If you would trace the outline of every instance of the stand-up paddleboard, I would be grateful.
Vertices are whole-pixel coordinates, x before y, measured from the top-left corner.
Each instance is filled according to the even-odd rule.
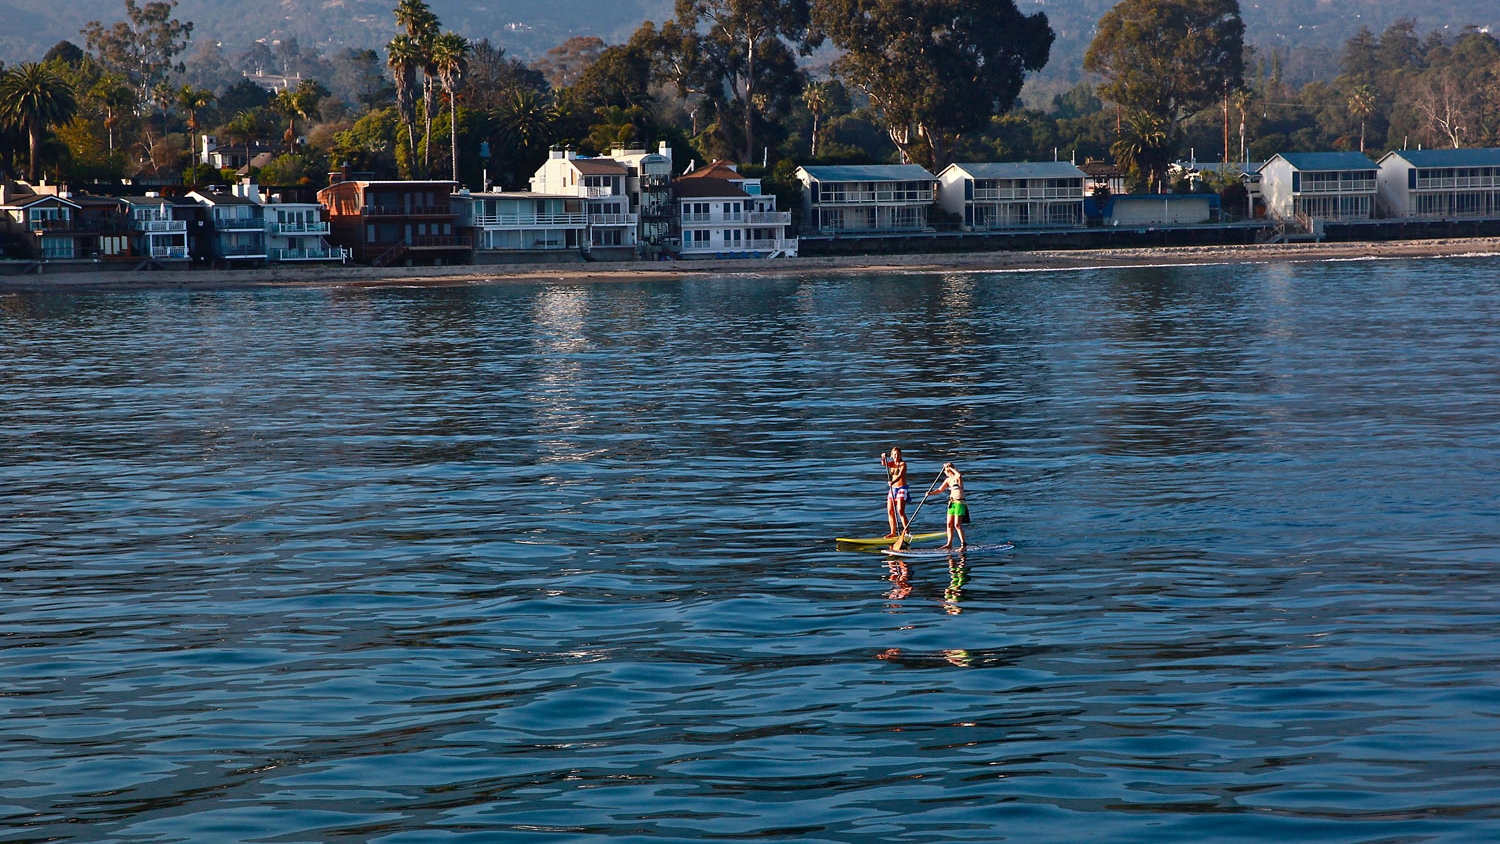
[[[887,556],[906,558],[942,558],[970,554],[1006,551],[1014,548],[1013,543],[1004,543],[978,544],[970,544],[962,548],[943,549],[939,548],[908,549],[899,551],[887,548],[883,551]]]
[[[873,538],[836,538],[836,543],[840,546],[846,546],[852,548],[874,549],[881,547],[888,547],[896,543],[899,537],[875,537]],[[946,537],[946,531],[928,533],[908,534],[909,541],[929,540]]]

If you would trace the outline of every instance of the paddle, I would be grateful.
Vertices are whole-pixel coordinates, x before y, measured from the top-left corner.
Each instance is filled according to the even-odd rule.
[[[945,471],[940,471],[939,475],[935,478],[916,509],[903,527],[903,532],[894,544],[894,550],[904,550],[909,546],[911,534],[910,526],[915,520],[925,502],[945,475]]]

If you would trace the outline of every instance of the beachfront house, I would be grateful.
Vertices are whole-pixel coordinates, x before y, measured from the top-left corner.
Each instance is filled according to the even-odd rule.
[[[143,259],[164,266],[185,263],[190,260],[189,237],[189,222],[193,214],[184,208],[185,203],[196,209],[197,204],[187,200],[178,200],[162,196],[154,191],[141,196],[124,197],[121,201],[126,206],[135,253]]]
[[[425,264],[430,265],[462,264],[472,261],[472,243],[469,235],[458,230],[457,215],[452,197],[459,183],[446,180],[407,181],[403,180],[371,180],[355,178],[346,170],[329,174],[331,183],[317,193],[330,229],[328,239],[331,245],[347,249],[352,260],[377,266]]]
[[[185,195],[207,209],[208,234],[206,256],[218,266],[251,265],[264,262],[267,257],[263,209],[253,192],[254,185],[247,179],[228,193],[216,188],[191,191]]]
[[[896,234],[929,231],[927,212],[936,197],[937,178],[918,164],[899,165],[819,165],[798,167],[795,172],[802,185],[803,229],[813,234],[835,236],[843,234]]]
[[[1361,152],[1316,152],[1312,153],[1281,153],[1275,155],[1259,168],[1261,190],[1269,215],[1307,229],[1312,229],[1312,221],[1344,221],[1372,219],[1377,191],[1377,165]]]
[[[66,193],[43,185],[33,186],[23,182],[0,182],[0,219],[12,245],[12,257],[41,261],[69,260],[88,256],[87,234],[78,227],[76,219],[81,206]]]
[[[965,231],[995,231],[1030,228],[1069,228],[1085,226],[1084,205],[1085,187],[1090,181],[1082,170],[1068,162],[1019,162],[1015,163],[987,163],[951,164],[938,175],[938,203],[946,211],[961,218],[961,229]]]
[[[267,260],[273,263],[343,262],[350,258],[350,250],[329,244],[328,237],[331,233],[331,225],[323,218],[324,210],[322,204],[311,202],[285,201],[282,193],[273,193],[268,196],[260,194],[254,183],[246,181],[246,193],[262,204]]]
[[[510,263],[533,260],[538,261],[582,260],[583,248],[588,236],[588,217],[584,209],[584,199],[576,196],[540,194],[528,191],[463,193],[459,194],[459,224],[473,231],[475,263]]]
[[[659,143],[657,152],[649,152],[644,149],[617,147],[611,150],[609,158],[626,166],[625,193],[629,200],[629,210],[638,217],[637,240],[643,257],[653,259],[666,253],[677,241],[677,216],[673,196],[673,156],[669,145],[664,141]]]
[[[1126,174],[1114,163],[1091,159],[1087,159],[1083,164],[1077,165],[1080,171],[1084,173],[1088,181],[1084,185],[1084,193],[1089,197],[1119,195],[1127,192]]]
[[[791,225],[791,212],[777,210],[775,196],[762,194],[760,179],[741,175],[735,166],[727,162],[717,161],[705,167],[694,169],[677,177],[674,187],[681,240],[680,255],[684,258],[717,257],[795,257],[799,242],[788,230]]]
[[[1500,148],[1470,149],[1399,150],[1388,153],[1379,160],[1378,188],[1379,208],[1384,215],[1392,218],[1465,219],[1500,218]]]
[[[637,256],[639,214],[631,210],[631,201],[626,191],[630,170],[625,164],[609,158],[580,157],[571,149],[553,149],[530,180],[531,190],[535,194],[576,197],[583,200],[588,222],[584,249],[593,259],[628,260]]]

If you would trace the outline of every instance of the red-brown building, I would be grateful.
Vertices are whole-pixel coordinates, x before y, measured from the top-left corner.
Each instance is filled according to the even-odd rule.
[[[451,198],[459,183],[451,181],[379,181],[348,178],[342,174],[331,174],[331,185],[319,191],[318,196],[330,227],[329,240],[332,244],[351,249],[353,261],[380,266],[403,264],[459,264],[472,262],[472,242],[469,234],[458,229],[456,225],[458,215]]]

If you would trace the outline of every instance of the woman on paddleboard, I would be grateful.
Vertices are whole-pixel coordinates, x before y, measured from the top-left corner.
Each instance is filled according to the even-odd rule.
[[[888,478],[887,510],[889,526],[889,532],[886,538],[898,537],[898,518],[900,531],[905,531],[907,524],[905,510],[909,497],[907,481],[907,465],[902,458],[901,450],[894,446],[888,454],[882,453],[880,457],[881,464],[886,470]]]
[[[952,549],[955,532],[959,541],[958,549],[962,549],[967,545],[961,525],[969,523],[969,513],[964,497],[964,489],[962,476],[952,462],[944,463],[943,470],[945,476],[943,484],[936,490],[939,494],[946,489],[949,493],[949,499],[946,522],[947,542],[941,549]]]

